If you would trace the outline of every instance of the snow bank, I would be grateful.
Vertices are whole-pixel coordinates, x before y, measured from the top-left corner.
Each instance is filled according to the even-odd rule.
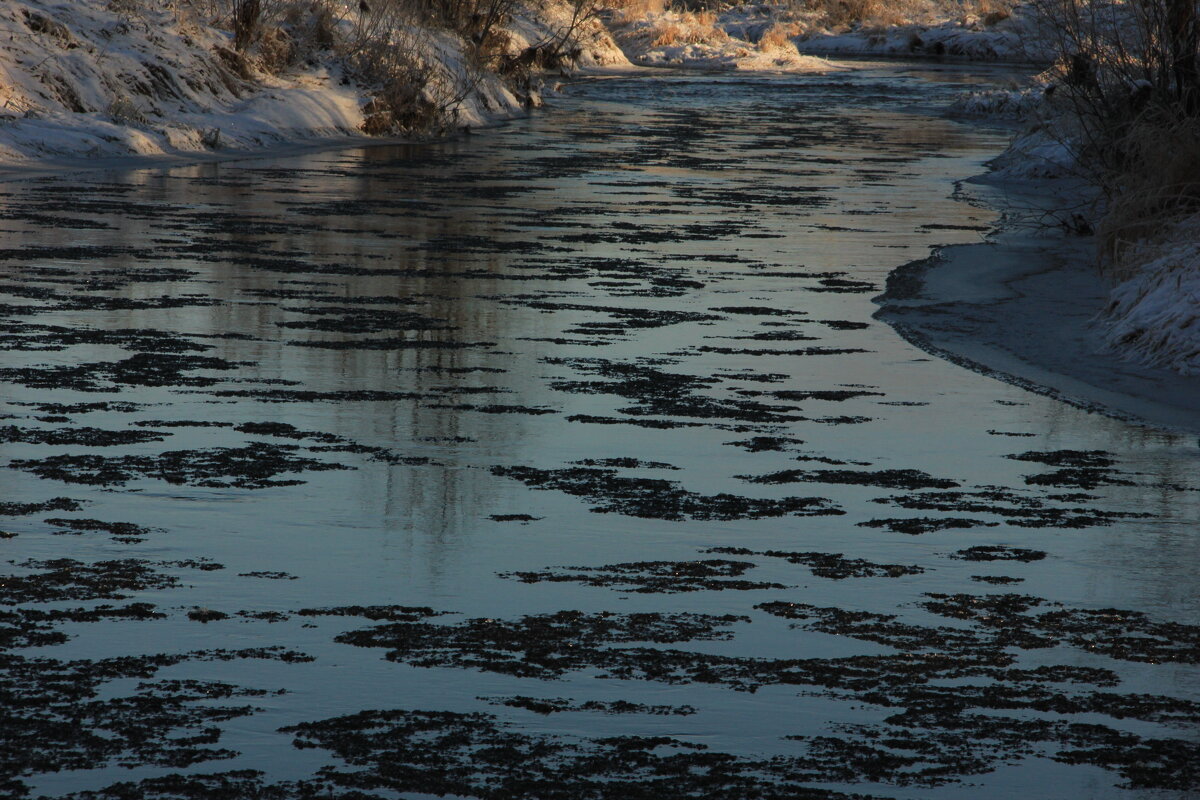
[[[607,13],[605,20],[616,41],[632,63],[645,66],[701,69],[791,72],[826,72],[835,68],[823,58],[801,55],[791,35],[769,35],[777,22],[776,15],[783,12],[773,7],[756,7],[736,7],[722,13],[669,10],[628,10]]]
[[[1072,177],[1078,175],[1078,141],[1065,122],[1064,109],[1057,103],[1058,95],[1048,73],[1034,77],[1029,85],[1003,89],[992,89],[973,91],[962,94],[947,109],[950,115],[1008,120],[1023,123],[1024,127],[1016,133],[1005,152],[990,162],[993,178],[1005,181],[1026,181]]]
[[[1042,216],[1078,234],[1099,230],[1106,250],[1117,250],[1108,230],[1121,226],[1116,262],[1105,256],[1107,271],[1118,275],[1093,332],[1109,350],[1127,360],[1188,375],[1200,373],[1200,213],[1171,211],[1171,193],[1194,185],[1195,128],[1147,125],[1128,135],[1137,147],[1122,143],[1127,161],[1113,174],[1114,164],[1088,162],[1087,152],[1095,153],[1108,132],[1088,117],[1081,118],[1077,109],[1086,106],[1088,85],[1103,85],[1111,102],[1124,94],[1131,106],[1154,87],[1140,76],[1136,60],[1101,61],[1087,83],[1072,82],[1074,62],[1046,71],[1023,89],[972,92],[956,100],[951,113],[1015,118],[1027,123],[1003,154],[993,161],[991,178],[1023,191],[1061,197],[1056,207],[1045,207]],[[1124,4],[1100,2],[1091,7],[1094,16],[1081,27],[1099,41],[1136,47],[1134,10]],[[1075,178],[1057,187],[1046,180]],[[1147,205],[1138,200],[1142,193],[1155,199]],[[1107,198],[1098,185],[1109,186]]]
[[[314,68],[284,81],[253,72],[231,48],[227,37],[197,18],[144,4],[113,4],[92,0],[55,3],[48,0],[7,0],[0,8],[0,29],[11,34],[6,42],[0,39],[0,161],[16,165],[57,157],[109,158],[251,148],[285,140],[355,135],[361,122],[362,95],[328,69]]]
[[[1134,271],[1134,276],[1116,286],[1111,293],[1111,302],[1100,318],[1108,344],[1117,352],[1132,360],[1169,369],[1184,375],[1200,375],[1200,215],[1193,215],[1167,228],[1153,241],[1145,241],[1132,246],[1122,257],[1123,266]]]
[[[651,0],[621,0],[625,6],[606,13],[605,21],[631,62],[648,66],[789,71],[828,71],[830,64],[811,58],[817,56],[856,55],[902,57],[957,56],[972,59],[1028,62],[1049,60],[1050,49],[1039,33],[1033,13],[1019,5],[1011,11],[971,12],[969,4],[936,0],[913,0],[863,9],[868,19],[836,24],[832,20],[848,12],[849,5],[828,0],[814,0],[803,8],[794,4],[742,4],[718,12],[673,10]]]
[[[1005,152],[991,162],[994,178],[1004,181],[1031,181],[1039,179],[1053,179],[1066,178],[1078,175],[1077,145],[1072,139],[1055,129],[1052,125],[1040,124],[1017,134]]]
[[[1022,120],[1030,119],[1044,108],[1047,85],[1042,82],[1032,86],[1007,89],[992,89],[969,92],[956,99],[950,106],[950,113],[962,116],[976,116]]]
[[[1042,63],[1051,60],[1050,49],[1040,35],[1032,13],[1018,5],[1009,15],[989,15],[969,14],[930,21],[902,20],[890,26],[861,26],[845,31],[814,30],[803,35],[797,44],[802,53],[823,55],[853,55],[917,57],[952,56],[975,60]],[[948,10],[943,16],[951,17]]]
[[[365,110],[380,91],[327,42],[280,69],[272,69],[265,56],[235,52],[230,33],[189,4],[128,0],[5,0],[0,5],[0,165],[23,166],[82,159],[107,159],[136,156],[184,156],[254,150],[309,140],[364,138]],[[428,68],[427,105],[444,112],[449,124],[478,126],[517,115],[539,102],[536,80],[518,86],[470,63],[465,42],[447,30],[409,28],[398,31],[413,58]],[[513,54],[559,37],[572,22],[572,7],[564,1],[518,6],[507,43]],[[575,28],[575,63],[607,66],[628,62],[599,22],[590,19]],[[331,0],[326,36],[351,41],[361,20],[358,2]]]

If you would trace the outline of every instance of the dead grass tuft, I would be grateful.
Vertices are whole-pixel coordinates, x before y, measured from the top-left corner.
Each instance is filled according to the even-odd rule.
[[[670,6],[669,0],[609,0],[605,4],[606,8],[616,13],[618,24],[627,24],[664,14]]]
[[[1124,151],[1125,166],[1120,175],[1110,177],[1115,189],[1108,200],[1104,215],[1097,227],[1101,250],[1101,263],[1104,274],[1114,282],[1126,281],[1137,271],[1137,259],[1130,260],[1131,251],[1138,243],[1155,239],[1161,230],[1200,211],[1200,119],[1183,119],[1167,125],[1151,120],[1141,120],[1130,126],[1120,142],[1113,143]]]
[[[148,121],[145,115],[132,99],[123,94],[117,94],[106,109],[108,115],[116,121],[126,124],[144,124]]]
[[[298,51],[295,40],[287,30],[281,27],[271,27],[263,32],[258,43],[258,56],[259,66],[265,71],[272,74],[279,74],[287,70],[296,62]]]
[[[928,24],[947,19],[978,20],[987,25],[995,25],[1009,17],[1016,0],[920,0],[801,0],[805,11],[819,12],[821,24],[836,29],[859,27],[872,30],[911,23]]]
[[[783,48],[795,48],[793,39],[802,32],[803,27],[799,22],[786,23],[777,21],[768,29],[763,34],[757,43],[759,51],[766,51]]]
[[[711,11],[685,12],[672,12],[655,21],[649,33],[651,47],[666,47],[693,44],[725,42],[729,40],[729,35],[723,30],[716,27],[717,15]]]

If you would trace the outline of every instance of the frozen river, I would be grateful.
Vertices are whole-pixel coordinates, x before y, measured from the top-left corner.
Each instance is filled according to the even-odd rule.
[[[938,245],[979,241],[997,219],[982,189],[955,189],[1005,146],[1005,131],[945,118],[939,110],[964,87],[1007,79],[995,68],[862,65],[827,77],[646,75],[581,81],[532,118],[442,145],[376,147],[180,168],[75,174],[0,183],[0,442],[0,795],[91,798],[596,798],[1184,798],[1199,790],[1200,650],[1200,453],[1193,438],[1108,419],[966,370],[916,349],[873,315],[889,271]]]

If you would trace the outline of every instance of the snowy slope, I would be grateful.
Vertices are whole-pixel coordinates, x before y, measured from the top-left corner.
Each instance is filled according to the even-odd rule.
[[[606,14],[605,23],[631,63],[646,66],[717,70],[736,70],[795,72],[825,72],[834,68],[827,60],[800,54],[792,38],[795,31],[783,28],[773,33],[777,14],[783,14],[782,9],[772,6],[738,6],[720,13],[635,8]],[[748,14],[753,15],[754,25],[747,24]]]
[[[1023,6],[1016,6],[1009,15],[997,16],[966,14],[952,18],[923,21],[905,20],[885,28],[860,26],[844,31],[816,30],[804,34],[797,43],[801,52],[822,55],[858,55],[911,57],[948,56],[973,60],[1045,63],[1052,59],[1048,42],[1039,34],[1033,13]]]
[[[89,0],[56,3],[45,0],[7,0],[0,8],[0,29],[9,34],[0,51],[0,162],[22,163],[58,156],[106,157],[207,151],[218,148],[242,149],[285,140],[355,134],[361,122],[361,95],[326,69],[314,68],[283,81],[252,70],[230,49],[229,39],[199,19],[144,5],[126,14],[111,10],[108,3]]]
[[[1048,44],[1039,34],[1034,12],[1023,6],[983,13],[971,10],[973,5],[925,0],[908,0],[893,7],[880,6],[866,21],[833,23],[830,13],[838,4],[814,1],[803,6],[792,3],[746,3],[715,11],[683,11],[657,0],[619,0],[618,7],[606,13],[605,21],[630,61],[639,65],[689,68],[788,71],[823,71],[831,67],[813,56],[859,55],[922,58],[946,56],[995,61],[1040,62],[1050,60]]]
[[[1200,375],[1200,214],[1184,219],[1169,227],[1153,240],[1137,243],[1121,260],[1132,276],[1115,287],[1111,293],[1111,301],[1101,318],[1107,342],[1115,350],[1136,361],[1166,368],[1185,375]]]
[[[363,136],[364,110],[378,88],[361,79],[331,47],[316,48],[293,64],[273,68],[264,58],[235,52],[230,33],[186,3],[164,3],[153,0],[5,0],[0,6],[0,165],[31,165],[66,159],[94,159],[133,156],[177,156],[244,151],[309,140]],[[427,92],[453,98],[445,110],[448,124],[476,126],[521,113],[538,102],[535,86],[519,91],[496,75],[468,67],[464,43],[446,30],[409,30],[403,40],[432,71]],[[514,17],[510,47],[515,50],[550,39],[564,29],[572,17],[566,3],[522,7]],[[579,29],[580,64],[626,63],[620,51],[599,24],[592,20]],[[357,5],[338,0],[328,21],[330,36],[350,39],[358,34]]]

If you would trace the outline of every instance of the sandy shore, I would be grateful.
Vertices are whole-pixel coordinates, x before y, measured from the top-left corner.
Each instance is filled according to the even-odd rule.
[[[886,292],[875,299],[882,307],[876,315],[922,349],[968,368],[1093,411],[1162,428],[1200,433],[1200,376],[1186,376],[1129,362],[1105,348],[1095,317],[1108,301],[1108,289],[1094,268],[1094,240],[1026,224],[1013,224],[1000,229],[984,243],[942,248],[926,259],[903,265],[890,275]],[[984,187],[991,203],[1027,207],[1035,204],[1038,187]]]

